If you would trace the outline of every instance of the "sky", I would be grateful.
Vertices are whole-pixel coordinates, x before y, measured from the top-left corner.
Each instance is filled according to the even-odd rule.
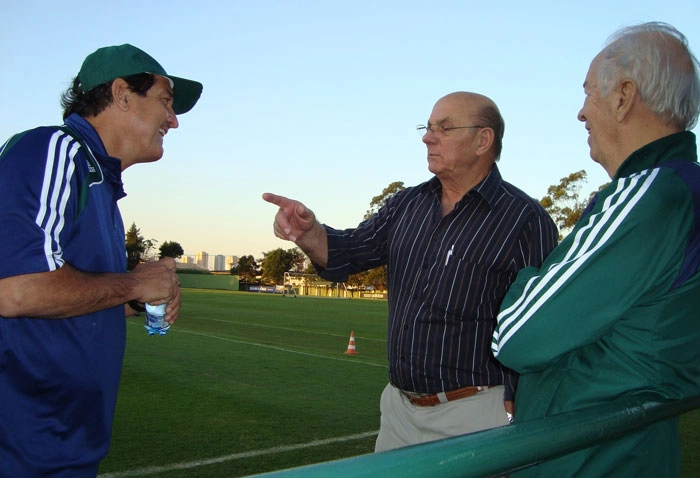
[[[264,252],[295,246],[274,237],[272,228],[276,207],[261,200],[262,192],[273,192],[303,201],[321,221],[337,228],[355,227],[362,219],[373,197],[395,180],[409,187],[430,179],[425,148],[414,127],[427,121],[435,101],[454,90],[482,93],[497,102],[506,124],[502,157],[498,164],[503,178],[539,200],[549,187],[574,171],[587,171],[586,194],[609,180],[602,168],[590,159],[586,129],[576,118],[584,99],[582,84],[591,61],[615,29],[651,20],[670,23],[686,35],[696,56],[700,55],[700,4],[697,0],[541,1],[395,1],[221,0],[121,1],[118,5],[91,1],[58,2],[2,0],[0,20],[0,143],[13,134],[40,125],[61,124],[60,96],[76,75],[85,57],[102,46],[130,43],[150,53],[170,74],[201,81],[205,88],[195,109],[178,117],[180,126],[164,137],[165,156],[156,163],[134,165],[122,174],[128,196],[119,202],[126,229],[134,222],[145,239],[180,242],[187,256],[198,253],[262,257]]]

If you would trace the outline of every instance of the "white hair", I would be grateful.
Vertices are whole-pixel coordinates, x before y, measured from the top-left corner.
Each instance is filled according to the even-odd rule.
[[[642,102],[667,122],[687,130],[692,129],[697,123],[700,110],[700,64],[690,50],[685,36],[671,25],[659,22],[650,22],[621,29],[610,37],[600,55],[598,78],[602,95],[606,96],[615,84],[625,78],[632,80],[637,86]]]

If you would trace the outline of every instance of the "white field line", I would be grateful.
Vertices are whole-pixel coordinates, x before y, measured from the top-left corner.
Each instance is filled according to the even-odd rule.
[[[313,447],[358,440],[378,435],[376,430],[352,435],[327,439],[292,445],[283,446],[260,450],[256,450],[200,460],[188,462],[176,463],[168,465],[146,467],[120,472],[107,473],[98,475],[98,478],[115,478],[138,477],[171,471],[188,469],[242,459],[258,457],[264,455],[276,454],[300,450]]]
[[[386,368],[387,364],[380,364],[342,358],[333,357],[287,349],[280,347],[273,346],[262,344],[255,342],[250,342],[227,338],[211,335],[188,331],[175,329],[171,329],[168,333],[172,333],[174,332],[194,335],[208,338],[218,340],[258,347],[295,354],[325,359],[351,363],[361,365]],[[129,322],[129,324],[137,325],[141,326],[141,323]]]
[[[195,317],[187,317],[193,319],[221,322],[231,324],[255,327],[275,329],[306,333],[309,334],[337,337],[350,337],[337,334],[322,333],[314,331],[308,330],[284,327],[274,326],[243,322],[239,322],[222,319],[212,319],[212,318],[193,316]],[[386,339],[379,339],[356,336],[355,339],[361,339],[364,341],[371,341],[386,342]]]

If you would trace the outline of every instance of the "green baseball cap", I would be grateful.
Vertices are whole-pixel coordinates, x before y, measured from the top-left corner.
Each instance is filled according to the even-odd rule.
[[[152,57],[140,49],[129,44],[124,44],[117,46],[102,47],[91,54],[83,61],[78,77],[82,91],[87,92],[95,87],[118,78],[144,73],[156,74],[170,79],[174,92],[173,109],[176,114],[183,114],[192,109],[200,97],[203,87],[201,83],[167,74],[163,67]]]

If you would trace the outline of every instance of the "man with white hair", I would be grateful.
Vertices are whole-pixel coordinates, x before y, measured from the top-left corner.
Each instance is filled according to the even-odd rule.
[[[586,99],[578,117],[588,129],[591,157],[605,169],[613,181],[592,201],[569,236],[550,254],[541,267],[521,270],[502,303],[491,349],[499,361],[521,373],[515,408],[517,423],[605,403],[611,399],[653,392],[661,399],[679,399],[700,394],[700,174],[695,136],[689,131],[697,122],[700,105],[699,63],[690,51],[685,36],[669,24],[649,23],[623,29],[612,36],[605,48],[593,60],[584,84]],[[678,477],[680,465],[678,421],[676,417],[647,426],[629,435],[528,468],[512,476]]]

